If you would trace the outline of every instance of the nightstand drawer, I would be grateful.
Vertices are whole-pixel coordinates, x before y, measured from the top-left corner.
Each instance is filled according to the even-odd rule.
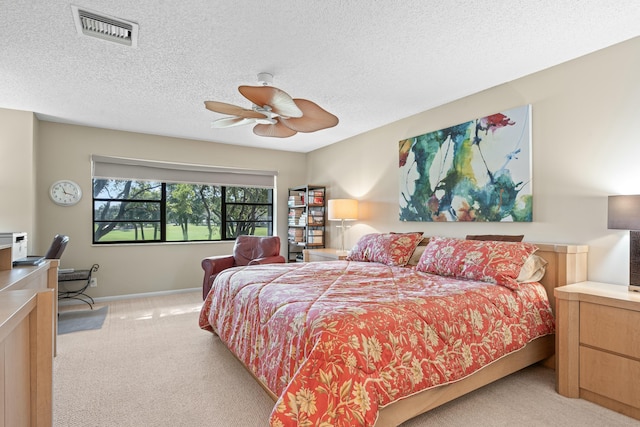
[[[320,262],[338,260],[345,260],[347,255],[344,253],[340,253],[335,249],[325,248],[320,249],[307,249],[303,250],[304,262]]]
[[[635,358],[640,360],[640,334],[638,330],[640,323],[640,312],[591,303],[583,302],[580,305],[580,343]]]
[[[640,408],[640,396],[638,388],[640,384],[640,361],[630,359],[588,347],[580,346],[580,374],[579,378],[580,388],[636,408]]]

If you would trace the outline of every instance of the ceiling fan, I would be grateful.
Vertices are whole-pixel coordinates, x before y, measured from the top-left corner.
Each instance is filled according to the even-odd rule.
[[[205,107],[211,111],[232,116],[219,119],[212,122],[212,128],[224,128],[241,125],[254,124],[253,133],[259,136],[286,138],[294,135],[298,132],[309,133],[338,125],[338,118],[311,101],[305,99],[293,98],[280,89],[269,85],[274,77],[268,73],[258,73],[258,80],[263,86],[247,86],[243,85],[238,87],[239,92],[253,104],[251,109],[216,101],[205,101]]]

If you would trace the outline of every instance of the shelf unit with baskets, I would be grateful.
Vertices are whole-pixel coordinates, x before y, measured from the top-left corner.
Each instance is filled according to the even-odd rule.
[[[303,261],[303,250],[313,248],[324,248],[325,242],[326,196],[326,190],[325,186],[308,185],[289,188],[288,207],[288,245],[287,258],[288,262]]]

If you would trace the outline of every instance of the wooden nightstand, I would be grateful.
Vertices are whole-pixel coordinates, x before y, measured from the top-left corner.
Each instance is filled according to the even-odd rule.
[[[556,303],[556,367],[557,389],[561,395],[574,398],[582,398],[640,420],[640,293],[630,292],[627,287],[595,282],[582,282],[555,289]]]
[[[345,260],[347,255],[346,254],[338,254],[339,250],[330,248],[323,248],[321,249],[307,249],[303,250],[303,258],[304,262],[330,261],[333,260]]]

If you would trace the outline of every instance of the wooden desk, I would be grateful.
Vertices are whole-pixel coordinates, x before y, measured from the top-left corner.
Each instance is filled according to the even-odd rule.
[[[58,296],[58,270],[59,260],[46,260],[41,266],[23,266],[6,269],[0,268],[0,293],[3,292],[24,289],[31,289],[40,290],[53,289],[54,297],[52,304],[53,319],[57,319],[58,313],[58,306],[57,302]],[[56,353],[57,321],[55,321],[53,330],[54,348],[54,356]]]
[[[52,420],[53,337],[52,333],[54,321],[52,310],[54,289],[41,290],[23,289],[0,292],[0,427],[42,427],[51,427]]]

